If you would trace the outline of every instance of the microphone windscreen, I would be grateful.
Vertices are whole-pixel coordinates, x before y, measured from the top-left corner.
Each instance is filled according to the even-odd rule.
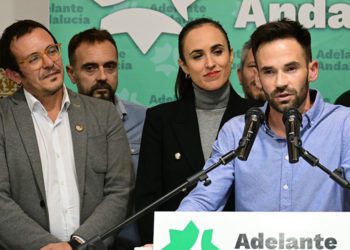
[[[301,124],[302,119],[302,115],[301,114],[298,110],[299,109],[293,108],[291,108],[287,110],[283,113],[283,122],[284,124],[288,121],[289,117],[294,116]]]

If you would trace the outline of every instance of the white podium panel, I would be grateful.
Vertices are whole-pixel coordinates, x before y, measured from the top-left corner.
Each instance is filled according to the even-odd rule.
[[[350,213],[346,212],[339,213],[331,212],[156,212],[155,216],[154,235],[154,250],[188,250],[192,249],[197,250],[211,250],[260,249],[268,250],[271,249],[323,249],[350,250]]]

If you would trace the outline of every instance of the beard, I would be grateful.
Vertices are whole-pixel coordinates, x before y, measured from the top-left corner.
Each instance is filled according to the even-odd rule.
[[[265,96],[271,107],[277,111],[281,113],[282,113],[291,108],[297,108],[297,109],[305,102],[309,89],[309,83],[306,77],[305,83],[299,92],[295,89],[287,87],[279,88],[279,87],[269,94],[265,92]],[[282,93],[285,93],[291,95],[295,96],[294,97],[293,99],[287,102],[278,102],[275,100],[275,96]]]
[[[241,84],[245,97],[250,100],[261,102],[265,102],[266,99],[263,90],[257,86],[256,81],[254,78],[250,77],[248,77],[242,73],[242,80]]]
[[[255,81],[252,81],[248,83],[242,83],[243,90],[245,95],[247,99],[256,101],[260,102],[264,102],[266,98],[265,97],[264,93],[261,88],[260,91],[256,85]]]
[[[105,81],[99,81],[94,85],[92,86],[90,90],[87,94],[89,96],[105,100],[112,102],[113,104],[115,103],[114,92],[114,91],[110,85]]]

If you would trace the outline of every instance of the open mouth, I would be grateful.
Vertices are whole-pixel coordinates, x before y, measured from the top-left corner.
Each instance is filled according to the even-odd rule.
[[[282,102],[289,101],[293,96],[293,94],[289,93],[280,93],[276,95],[275,94],[274,98],[279,101]]]

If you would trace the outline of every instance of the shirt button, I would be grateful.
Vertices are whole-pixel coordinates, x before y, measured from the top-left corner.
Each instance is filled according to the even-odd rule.
[[[287,154],[285,157],[285,160],[289,160],[289,158]]]
[[[289,188],[287,184],[286,183],[283,187],[284,190],[288,190],[288,188]]]
[[[42,200],[40,202],[40,207],[45,208],[45,202],[46,201]]]
[[[176,160],[180,160],[181,159],[181,155],[178,151],[177,154],[176,152],[174,156]]]

